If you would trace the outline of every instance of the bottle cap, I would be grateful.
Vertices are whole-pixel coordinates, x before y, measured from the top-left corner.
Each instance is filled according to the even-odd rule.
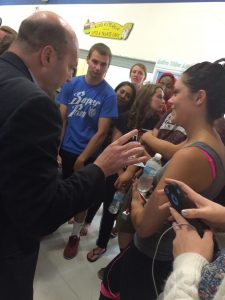
[[[154,157],[155,157],[156,160],[161,160],[162,156],[160,153],[156,153]]]

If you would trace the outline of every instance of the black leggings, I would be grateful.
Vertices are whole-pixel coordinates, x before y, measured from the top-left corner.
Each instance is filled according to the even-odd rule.
[[[106,288],[107,289],[114,293],[120,293],[120,300],[153,300],[157,298],[154,286],[152,275],[152,259],[141,252],[137,249],[132,242],[128,247],[113,259],[107,267],[104,273],[103,283]],[[158,293],[162,292],[164,283],[166,279],[172,270],[172,261],[160,261],[156,260],[154,267],[154,276],[157,288]],[[110,298],[100,295],[100,300],[105,300]]]
[[[114,222],[117,216],[112,214],[108,211],[109,205],[110,205],[113,198],[113,196],[116,190],[114,186],[114,184],[117,178],[117,175],[111,175],[113,176],[109,176],[106,180],[106,195],[92,206],[88,209],[88,212],[86,217],[85,222],[90,224],[101,204],[103,201],[103,211],[100,225],[98,238],[96,244],[98,246],[104,249],[108,248],[107,247],[110,236],[111,231],[113,227]]]

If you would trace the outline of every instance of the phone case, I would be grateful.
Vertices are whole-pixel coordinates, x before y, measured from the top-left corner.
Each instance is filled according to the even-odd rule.
[[[177,184],[173,183],[174,184],[168,184],[164,187],[164,191],[168,198],[170,202],[172,207],[175,208],[180,214],[183,209],[194,208],[196,207],[194,203],[187,198],[184,193]],[[200,236],[203,236],[204,232],[205,229],[209,227],[199,219],[188,219],[188,221],[191,225],[195,227],[198,232]]]

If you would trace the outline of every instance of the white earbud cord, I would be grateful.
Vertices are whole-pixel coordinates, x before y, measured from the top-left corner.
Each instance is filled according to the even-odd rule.
[[[157,297],[159,296],[159,295],[156,284],[154,274],[154,268],[155,260],[158,250],[159,245],[161,241],[165,234],[176,226],[184,226],[182,225],[190,226],[195,229],[191,224],[187,223],[183,223],[181,224],[175,224],[170,227],[164,231],[160,237],[156,246],[155,252],[153,257],[152,266],[152,277],[153,283]]]

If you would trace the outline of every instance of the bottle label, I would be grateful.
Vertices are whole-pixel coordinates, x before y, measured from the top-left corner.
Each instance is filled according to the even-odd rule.
[[[154,177],[157,171],[155,168],[149,166],[145,166],[144,171],[148,176],[150,176]]]
[[[114,195],[114,199],[112,200],[118,201],[122,201],[123,197],[124,197],[124,193],[123,193],[119,191],[117,191]]]

